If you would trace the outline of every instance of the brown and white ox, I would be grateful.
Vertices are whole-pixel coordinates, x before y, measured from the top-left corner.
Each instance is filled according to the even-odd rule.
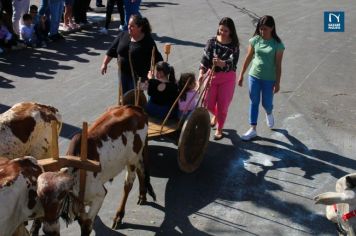
[[[59,205],[63,206],[65,199],[68,199],[68,195],[74,183],[72,178],[63,170],[58,172],[44,172],[43,168],[39,165],[34,157],[28,156],[22,158],[18,158],[11,160],[7,158],[0,157],[0,236],[25,236],[29,234],[24,225],[24,222],[28,220],[44,216],[44,209],[37,195],[37,188],[41,183],[40,179],[46,179],[49,184],[47,188],[57,189],[56,193],[61,191],[62,195],[53,197],[54,202],[51,205]],[[48,221],[53,221],[57,220],[57,216],[48,219]],[[43,229],[45,233],[51,232],[47,230],[45,225]],[[50,182],[51,179],[56,179],[56,182]]]
[[[356,173],[344,176],[337,180],[336,185],[336,192],[328,192],[320,194],[314,198],[316,204],[322,204],[326,205],[326,215],[327,219],[335,223],[337,231],[341,235],[356,236]]]
[[[101,172],[97,173],[86,172],[86,183],[84,199],[84,204],[88,209],[88,211],[78,214],[79,207],[74,205],[78,204],[79,182],[79,169],[69,168],[69,173],[74,177],[73,196],[70,208],[76,216],[81,228],[81,235],[89,235],[92,230],[93,222],[101,207],[107,191],[103,185],[112,179],[116,176],[126,167],[126,175],[124,187],[124,193],[113,223],[113,229],[122,222],[125,211],[125,205],[137,173],[140,185],[139,204],[146,202],[146,196],[147,190],[155,201],[155,194],[151,186],[146,161],[147,155],[144,155],[144,150],[147,142],[148,122],[147,117],[142,108],[133,106],[119,106],[111,108],[99,117],[88,129],[88,159],[101,162]],[[44,221],[50,225],[52,222],[46,222],[47,215],[59,211],[57,206],[52,206],[47,202],[53,202],[50,198],[58,194],[52,194],[56,190],[46,188],[46,182],[42,183],[43,188],[39,188],[38,192],[45,209],[52,209],[52,212],[45,212]],[[80,141],[80,135],[76,135],[72,139],[68,150],[67,155],[79,155],[81,146]]]
[[[12,159],[29,155],[38,159],[51,158],[51,137],[52,133],[51,126],[51,121],[53,120],[57,121],[58,127],[58,135],[61,127],[61,116],[56,108],[38,103],[28,102],[24,102],[16,104],[6,112],[0,114],[0,156],[7,157]]]

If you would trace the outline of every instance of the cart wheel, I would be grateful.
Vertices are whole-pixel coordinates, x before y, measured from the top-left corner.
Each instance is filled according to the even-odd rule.
[[[135,90],[133,89],[126,92],[123,97],[123,101],[124,105],[134,105],[135,103]],[[139,104],[140,107],[145,107],[147,103],[147,100],[145,95],[141,89],[140,93]]]
[[[207,147],[210,135],[210,117],[208,112],[205,108],[199,107],[193,111],[191,115],[187,119],[184,123],[180,136],[178,144],[178,163],[181,170],[187,173],[190,173],[196,170],[200,165],[203,159],[206,147]]]

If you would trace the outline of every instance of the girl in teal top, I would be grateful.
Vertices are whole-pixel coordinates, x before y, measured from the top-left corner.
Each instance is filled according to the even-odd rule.
[[[266,121],[269,128],[273,128],[274,124],[273,109],[273,95],[278,92],[280,88],[281,68],[283,54],[285,47],[281,40],[277,34],[274,20],[272,16],[264,15],[266,16],[261,17],[257,25],[256,30],[253,36],[249,41],[248,51],[238,80],[238,86],[243,86],[243,76],[252,60],[252,64],[249,73],[249,84],[250,104],[249,117],[251,128],[240,138],[244,140],[249,140],[257,136],[256,128],[257,124],[260,100],[262,94],[262,105],[266,112]]]

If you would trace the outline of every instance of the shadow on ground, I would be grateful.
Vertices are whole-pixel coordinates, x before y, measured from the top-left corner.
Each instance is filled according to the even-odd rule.
[[[48,48],[25,49],[8,53],[5,58],[0,58],[1,70],[2,73],[12,75],[21,78],[54,79],[56,76],[59,70],[71,70],[75,67],[67,65],[62,65],[63,62],[73,61],[74,63],[89,63],[89,60],[84,58],[82,55],[100,56],[100,53],[96,50],[104,50],[108,48],[113,40],[113,37],[107,36],[99,36],[96,30],[90,29],[90,31],[85,30],[68,35],[65,40],[50,43]],[[14,88],[10,80],[0,77],[0,87],[10,88]],[[18,60],[19,57],[27,58],[27,60]]]
[[[229,226],[232,234],[241,233],[248,235],[257,235],[254,230],[224,216],[219,216],[212,213],[205,213],[203,209],[208,205],[213,205],[224,208],[233,214],[238,215],[244,214],[257,218],[270,224],[274,224],[298,234],[334,234],[335,230],[333,225],[324,217],[296,202],[285,201],[281,198],[276,197],[275,192],[282,191],[292,195],[302,201],[313,201],[310,197],[297,192],[287,191],[282,183],[285,181],[299,186],[316,190],[317,186],[306,183],[318,174],[327,172],[336,178],[347,174],[335,165],[348,167],[356,163],[350,159],[337,154],[321,150],[310,150],[302,142],[291,135],[285,130],[278,129],[274,130],[284,135],[290,143],[267,138],[260,138],[252,142],[242,142],[235,130],[224,130],[226,139],[230,139],[233,145],[227,145],[217,142],[210,142],[205,159],[199,169],[191,174],[182,173],[179,169],[176,158],[177,154],[176,148],[154,145],[150,145],[149,151],[151,162],[151,176],[169,178],[165,191],[165,208],[154,203],[149,205],[165,212],[165,217],[162,224],[158,227],[130,224],[126,224],[124,228],[148,230],[154,232],[158,235],[197,235],[207,236],[212,234],[202,231],[193,225],[192,218],[207,220],[217,225]],[[267,176],[267,172],[271,170],[279,171],[289,167],[300,168],[305,174],[297,177],[305,180],[300,183]],[[243,201],[250,201],[260,209],[267,209],[276,212],[281,217],[266,217],[261,214],[237,207],[230,203],[237,203]],[[272,156],[276,159],[270,167],[248,161],[251,156],[250,151],[257,152]],[[257,174],[250,172],[244,167],[244,163],[258,165],[262,169]],[[285,219],[292,219],[293,224],[289,224]],[[267,145],[269,143],[277,146]]]
[[[184,40],[182,40],[174,38],[167,36],[160,36],[156,33],[152,33],[152,35],[155,41],[162,43],[170,43],[173,45],[177,45],[190,46],[203,48],[206,45],[204,44],[195,42]]]
[[[8,89],[11,88],[15,88],[15,86],[11,84],[13,81],[6,78],[2,76],[0,76],[0,88]]]
[[[179,5],[178,3],[174,3],[169,1],[161,1],[151,2],[147,2],[143,1],[140,6],[140,10],[147,10],[144,8],[153,8],[169,6],[174,6]]]

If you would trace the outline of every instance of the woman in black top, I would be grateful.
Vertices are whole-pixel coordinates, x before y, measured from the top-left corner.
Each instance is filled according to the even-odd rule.
[[[120,32],[108,50],[104,58],[101,68],[101,73],[104,74],[107,72],[107,64],[115,57],[121,62],[121,82],[124,95],[128,91],[134,88],[132,74],[134,75],[136,82],[140,77],[142,82],[143,81],[147,80],[147,74],[150,69],[152,50],[155,46],[155,62],[163,60],[162,56],[157,49],[156,45],[151,35],[151,27],[147,19],[138,15],[131,15],[127,31]],[[129,59],[129,52],[131,55],[133,74],[131,71]]]
[[[149,78],[148,83],[148,90],[149,100],[146,107],[146,112],[151,116],[156,117],[161,119],[165,118],[178,95],[178,88],[175,77],[174,68],[167,63],[161,61],[156,64],[155,71],[155,75],[153,76],[150,70],[147,76]]]

